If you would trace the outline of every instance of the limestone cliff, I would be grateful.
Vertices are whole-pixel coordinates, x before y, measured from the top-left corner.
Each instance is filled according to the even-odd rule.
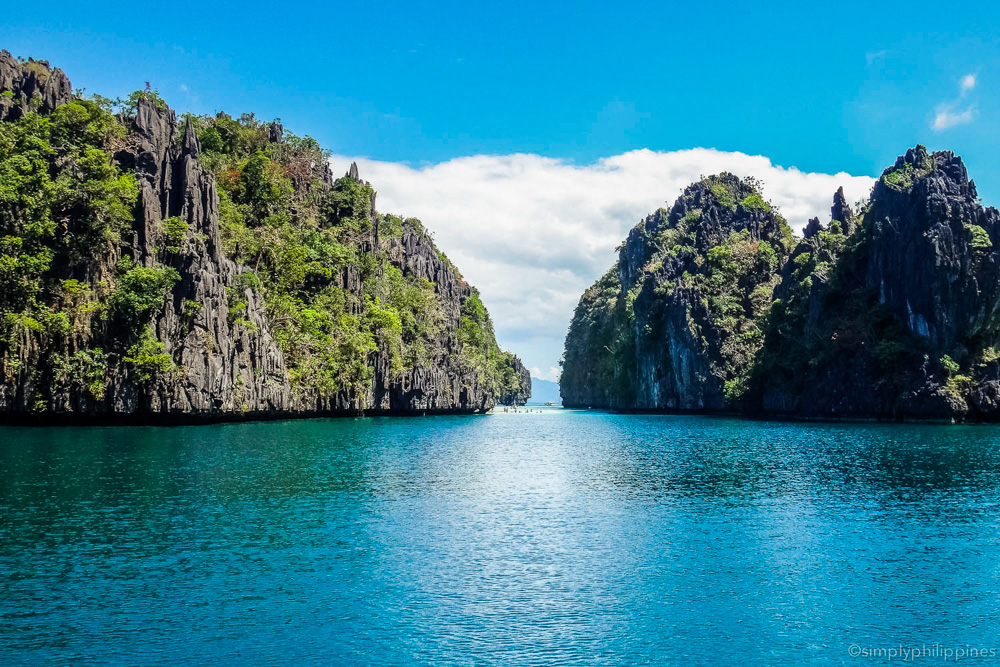
[[[620,251],[617,265],[583,295],[567,334],[563,373],[560,385],[564,406],[710,411],[728,409],[744,392],[751,360],[762,342],[761,326],[769,308],[771,291],[778,280],[777,270],[786,257],[791,233],[782,217],[763,199],[755,182],[724,173],[690,185],[669,211],[660,209],[632,229]]]
[[[810,220],[794,248],[778,214],[747,184],[727,176],[708,178],[688,189],[669,213],[660,210],[633,229],[622,248],[617,266],[583,295],[567,336],[562,391],[566,405],[687,411],[722,410],[806,418],[949,419],[1000,420],[1000,216],[995,208],[984,208],[960,158],[949,152],[930,153],[917,145],[882,173],[868,202],[857,212],[847,204],[842,189],[834,195],[830,221]]]
[[[498,403],[509,406],[520,406],[526,404],[532,395],[532,379],[529,371],[523,364],[520,359],[514,356],[510,365],[504,370],[507,376],[502,384],[506,388],[499,396]]]
[[[251,116],[179,119],[153,92],[134,94],[113,116],[101,102],[75,99],[66,75],[40,61],[20,62],[6,52],[0,53],[0,131],[7,140],[0,149],[0,168],[13,175],[0,208],[0,283],[0,414],[4,420],[90,419],[148,421],[214,420],[322,414],[480,412],[531,384],[519,374],[520,361],[497,348],[491,322],[475,291],[437,248],[419,221],[377,214],[374,189],[360,178],[355,164],[344,178],[335,179],[319,146]]]
[[[997,210],[984,207],[961,159],[950,152],[929,153],[921,146],[910,149],[879,177],[870,200],[856,218],[835,199],[831,222],[800,243],[785,269],[755,377],[755,401],[748,407],[773,413],[820,417],[864,417],[914,419],[995,419],[997,415],[997,347],[1000,328],[1000,231]]]

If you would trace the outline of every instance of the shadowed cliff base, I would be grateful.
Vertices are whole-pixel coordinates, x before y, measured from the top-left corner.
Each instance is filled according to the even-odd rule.
[[[489,410],[457,409],[406,410],[326,411],[307,412],[303,411],[236,413],[162,412],[138,413],[97,413],[87,414],[70,412],[49,414],[9,413],[0,414],[0,426],[10,427],[93,426],[147,426],[151,427],[218,424],[260,421],[277,421],[368,418],[383,417],[419,419],[423,417],[485,415]]]
[[[680,409],[660,408],[612,408],[573,406],[560,406],[567,409],[616,414],[677,416],[699,416],[722,419],[742,420],[755,422],[802,423],[884,424],[901,423],[943,425],[963,424],[967,425],[1000,423],[1000,418],[990,417],[985,419],[963,420],[947,417],[898,416],[894,417],[874,416],[832,416],[745,410]]]

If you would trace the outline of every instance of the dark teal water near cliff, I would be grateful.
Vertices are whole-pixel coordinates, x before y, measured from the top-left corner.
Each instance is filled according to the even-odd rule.
[[[1000,429],[992,427],[785,424],[696,417],[644,416],[550,410],[542,413],[449,418],[326,420],[169,428],[0,429],[0,663],[7,665],[473,665],[871,664],[855,652],[888,647],[1000,648]]]

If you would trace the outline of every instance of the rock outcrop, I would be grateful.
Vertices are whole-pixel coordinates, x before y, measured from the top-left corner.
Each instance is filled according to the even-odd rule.
[[[658,210],[632,229],[620,252],[618,264],[583,295],[567,334],[563,373],[559,388],[566,407],[604,407],[622,409],[712,411],[728,409],[745,384],[747,367],[761,341],[760,327],[770,304],[770,293],[777,281],[777,270],[786,255],[791,233],[783,219],[761,197],[756,183],[724,173],[689,186],[669,211]]]
[[[792,251],[775,212],[762,206],[758,193],[741,189],[735,199],[712,183],[737,183],[730,179],[706,179],[688,189],[669,214],[660,211],[633,229],[621,251],[618,266],[582,296],[567,338],[562,390],[567,405],[688,411],[725,410],[798,418],[980,420],[1000,420],[1000,216],[995,208],[984,208],[960,158],[949,152],[930,153],[917,145],[884,171],[861,211],[852,210],[841,189],[834,195],[828,224],[812,218]],[[698,211],[686,226],[683,216]]]
[[[118,116],[122,128],[99,140],[124,180],[131,173],[137,192],[129,228],[84,247],[80,239],[93,237],[93,218],[69,211],[50,240],[52,264],[36,279],[46,303],[26,307],[0,294],[0,380],[0,420],[9,421],[97,420],[115,422],[171,422],[347,414],[421,414],[487,411],[502,399],[520,399],[531,383],[518,359],[497,349],[491,324],[474,290],[435,246],[420,224],[377,214],[374,189],[360,179],[356,164],[336,183],[326,161],[287,162],[279,175],[291,184],[289,214],[294,216],[311,205],[320,217],[302,224],[329,230],[323,246],[338,252],[334,271],[313,262],[305,284],[289,288],[342,297],[345,323],[322,324],[322,313],[298,302],[300,322],[317,320],[316,340],[328,340],[330,326],[353,327],[375,316],[385,320],[352,344],[360,356],[350,370],[334,342],[328,344],[330,360],[311,359],[313,341],[289,342],[287,313],[277,311],[283,302],[267,303],[268,285],[260,285],[254,267],[241,264],[226,252],[227,242],[240,254],[240,239],[223,238],[217,175],[206,166],[198,128],[179,119],[155,94],[139,94],[134,110]],[[4,51],[0,55],[0,122],[15,122],[30,113],[47,115],[74,101],[67,77],[40,61],[19,62]],[[125,274],[145,278],[165,276],[170,286],[162,303],[141,311],[140,321],[124,323],[106,303],[120,297]],[[406,331],[379,294],[393,285],[415,292],[435,322],[408,321]],[[280,124],[271,123],[252,134],[277,156],[300,150]],[[43,314],[72,320],[71,326],[53,332],[35,323]],[[337,186],[358,193],[364,202],[338,210]],[[0,225],[13,235],[29,222],[0,214]],[[70,310],[60,290],[68,284],[84,302]],[[224,114],[218,115],[219,127],[241,127]],[[401,277],[391,286],[382,272],[396,269]],[[404,359],[399,340],[413,353]],[[296,352],[295,369],[289,360],[290,351]]]
[[[853,233],[857,225],[857,216],[847,201],[842,187],[839,187],[834,196],[833,204],[831,208],[831,220],[839,222],[844,233],[849,236]]]
[[[50,114],[59,106],[72,100],[73,93],[70,81],[62,70],[58,68],[52,69],[47,61],[36,61],[32,59],[22,63],[6,50],[0,50],[0,110],[0,122],[7,120],[15,120],[21,117],[25,110],[32,110],[44,115]]]
[[[530,372],[523,364],[519,358],[514,357],[507,371],[509,378],[505,385],[505,389],[499,396],[498,403],[507,406],[522,406],[532,397],[532,382]]]
[[[921,145],[906,152],[877,182],[865,217],[870,236],[865,281],[867,285],[878,290],[880,301],[914,334],[926,340],[932,351],[962,355],[956,346],[983,333],[990,335],[1000,327],[1000,248],[993,245],[1000,240],[997,209],[983,207],[961,159],[949,152],[939,152],[929,155]]]
[[[748,407],[770,413],[823,418],[946,419],[997,419],[996,348],[1000,325],[1000,265],[998,213],[994,208],[984,208],[960,158],[949,152],[928,153],[921,145],[909,150],[882,174],[859,217],[844,207],[842,192],[835,197],[830,228],[799,243],[775,293],[778,300],[755,375],[756,400]]]
[[[183,221],[192,231],[179,251],[168,256],[167,261],[181,277],[155,322],[156,337],[166,345],[165,350],[184,372],[158,376],[139,405],[131,406],[128,401],[136,394],[126,383],[110,393],[120,401],[109,406],[108,411],[191,414],[231,413],[272,414],[299,409],[290,387],[285,363],[270,333],[270,325],[257,292],[244,289],[246,319],[251,325],[230,323],[227,289],[234,288],[234,277],[243,270],[222,253],[219,225],[218,196],[213,175],[205,171],[199,160],[200,148],[195,132],[182,132],[171,109],[158,109],[151,99],[140,98],[133,126],[134,147],[117,157],[124,163],[134,164],[140,187],[135,224],[136,237],[131,246],[135,263],[151,267],[159,263],[163,221],[171,217]],[[201,304],[197,313],[184,312],[187,303]]]

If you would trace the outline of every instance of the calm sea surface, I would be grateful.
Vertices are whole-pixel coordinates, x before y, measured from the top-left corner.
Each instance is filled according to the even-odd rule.
[[[551,409],[539,413],[454,417],[319,420],[175,428],[0,429],[0,665],[508,665],[869,664],[888,660],[852,656],[863,650],[905,647],[1000,649],[1000,429],[992,427],[803,425],[692,417],[618,415]]]

